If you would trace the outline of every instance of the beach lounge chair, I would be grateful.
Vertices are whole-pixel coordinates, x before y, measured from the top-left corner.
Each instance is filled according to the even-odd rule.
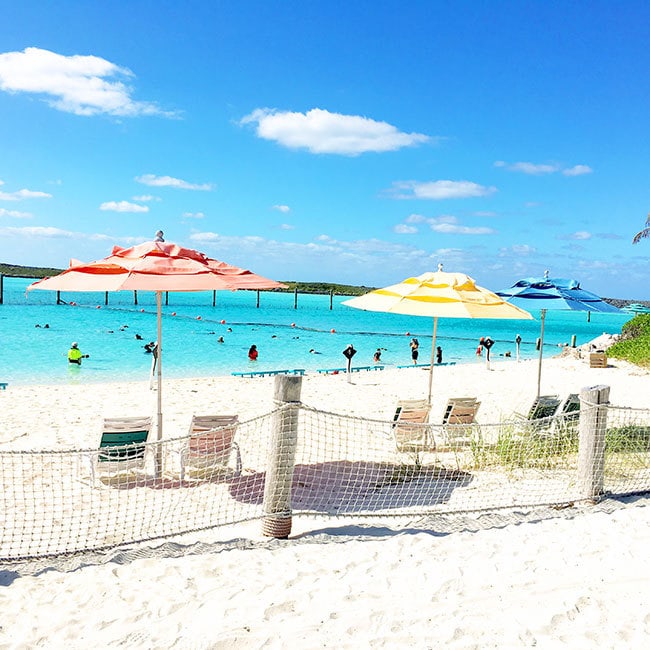
[[[471,397],[463,397],[459,398],[450,398],[447,403],[443,417],[443,424],[471,424],[475,422],[476,415],[480,406],[480,402],[475,398]]]
[[[132,474],[144,471],[145,467],[145,461],[146,443],[152,427],[152,418],[144,416],[134,417],[104,418],[102,426],[99,448],[90,459],[90,473],[93,486],[97,478],[103,480],[107,478],[120,480],[124,474]]]
[[[480,406],[480,402],[474,397],[460,397],[458,398],[450,398],[447,403],[443,417],[443,423],[442,432],[444,436],[444,446],[439,444],[439,450],[456,450],[460,447],[465,447],[469,445],[475,430],[477,429],[476,420],[476,415]],[[480,436],[480,428],[478,432]]]
[[[558,414],[564,416],[565,419],[575,420],[579,419],[580,404],[580,399],[579,394],[570,394],[562,404]]]
[[[559,414],[562,401],[558,395],[542,395],[535,398],[531,407],[526,415],[515,413],[515,418],[519,420],[526,425],[526,431],[541,432],[550,430],[554,422],[555,416]]]
[[[580,415],[580,402],[579,393],[569,394],[558,408],[553,419],[553,432],[557,434],[574,430],[579,421]]]
[[[561,403],[561,400],[558,395],[544,395],[536,397],[527,415],[516,414],[519,418],[531,421],[544,420],[552,417],[556,414]]]
[[[429,418],[430,406],[427,400],[399,400],[393,420],[393,431],[398,451],[423,451],[435,449],[435,445],[430,427],[426,426]]]
[[[191,422],[188,439],[180,451],[180,481],[184,480],[186,475],[192,478],[207,479],[224,474],[228,469],[231,453],[234,449],[237,453],[235,474],[239,474],[241,470],[241,463],[239,449],[233,439],[239,423],[238,415],[216,415],[202,416],[194,415]]]

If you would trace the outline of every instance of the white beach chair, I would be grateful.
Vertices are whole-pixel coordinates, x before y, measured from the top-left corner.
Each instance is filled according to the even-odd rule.
[[[239,448],[233,440],[239,423],[238,415],[218,415],[202,416],[194,415],[190,424],[189,437],[180,450],[180,480],[184,481],[186,477],[208,480],[212,478],[218,478],[228,473],[230,458],[234,450],[236,455],[234,474],[241,474],[241,460]]]
[[[424,451],[436,449],[430,427],[427,425],[430,412],[430,406],[427,400],[399,400],[394,417],[393,431],[398,451]]]

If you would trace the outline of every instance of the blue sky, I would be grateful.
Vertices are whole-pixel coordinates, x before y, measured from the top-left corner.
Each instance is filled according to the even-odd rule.
[[[468,273],[482,285],[496,291],[528,276],[572,277],[602,296],[648,299],[649,240],[631,245],[650,208],[650,49],[647,44],[648,2],[364,2],[315,1],[307,2],[15,2],[0,0],[0,262],[65,267],[71,257],[88,261],[108,255],[113,244],[128,245],[151,239],[160,228],[168,239],[279,280],[325,281],[382,286],[437,268]]]

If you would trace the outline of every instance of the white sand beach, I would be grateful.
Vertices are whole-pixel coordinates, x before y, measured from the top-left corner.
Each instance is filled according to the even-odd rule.
[[[96,384],[91,383],[41,386],[15,385],[0,393],[0,449],[60,449],[91,448],[96,444],[102,416],[151,415],[156,411],[156,391],[151,391],[147,380],[140,382]],[[435,367],[434,371],[431,422],[441,422],[448,397],[472,395],[482,402],[476,420],[483,424],[496,423],[511,416],[513,412],[527,413],[537,391],[537,361],[528,360],[518,363],[513,360],[492,362],[489,371],[483,360],[474,363]],[[345,374],[332,375],[306,374],[302,383],[302,403],[335,413],[387,420],[392,419],[397,399],[426,398],[428,388],[428,370],[421,368],[387,369],[380,371],[352,373],[350,383]],[[237,413],[242,421],[273,410],[273,377],[247,378],[228,376],[210,378],[186,379],[163,379],[162,396],[166,438],[186,435],[192,415],[202,413]],[[569,357],[557,357],[543,361],[540,393],[565,397],[587,386],[611,385],[610,402],[618,406],[645,407],[650,406],[650,373],[630,364],[612,360],[607,368],[590,368],[586,360]]]
[[[122,554],[105,563],[85,563],[23,575],[10,566],[0,573],[0,648],[263,648],[451,647],[456,648],[638,648],[647,645],[650,634],[650,569],[645,559],[650,538],[650,509],[645,498],[629,498],[613,504],[569,508],[552,517],[528,517],[525,522],[478,525],[473,532],[441,530],[423,521],[304,518],[296,520],[289,541],[263,539],[260,522],[225,527],[155,552],[156,544],[148,544],[143,554]],[[101,416],[153,413],[156,394],[146,382],[49,386],[10,386],[0,393],[0,446],[3,450],[90,448],[97,444]],[[482,401],[477,420],[482,423],[498,422],[515,411],[526,412],[536,394],[537,362],[493,361],[490,371],[481,363],[435,368],[432,421],[440,421],[447,397],[472,395]],[[420,369],[388,370],[343,376],[306,375],[303,380],[302,402],[320,409],[372,418],[391,419],[397,399],[426,397],[428,373]],[[186,434],[192,413],[235,412],[243,421],[273,409],[273,378],[219,377],[164,381],[165,438]],[[649,407],[650,373],[612,359],[608,368],[589,368],[587,361],[565,357],[544,361],[541,392],[566,395],[592,385],[611,385],[610,401],[617,406]]]

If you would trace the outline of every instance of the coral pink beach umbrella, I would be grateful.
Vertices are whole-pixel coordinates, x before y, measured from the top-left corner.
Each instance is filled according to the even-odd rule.
[[[283,284],[235,266],[210,258],[198,251],[162,241],[152,241],[128,248],[114,247],[111,254],[104,259],[88,263],[72,261],[69,269],[56,276],[37,281],[29,286],[27,290],[88,291],[107,291],[136,290],[156,292],[158,351],[157,367],[158,401],[158,440],[162,437],[162,359],[161,298],[163,291],[187,291],[285,288]]]

